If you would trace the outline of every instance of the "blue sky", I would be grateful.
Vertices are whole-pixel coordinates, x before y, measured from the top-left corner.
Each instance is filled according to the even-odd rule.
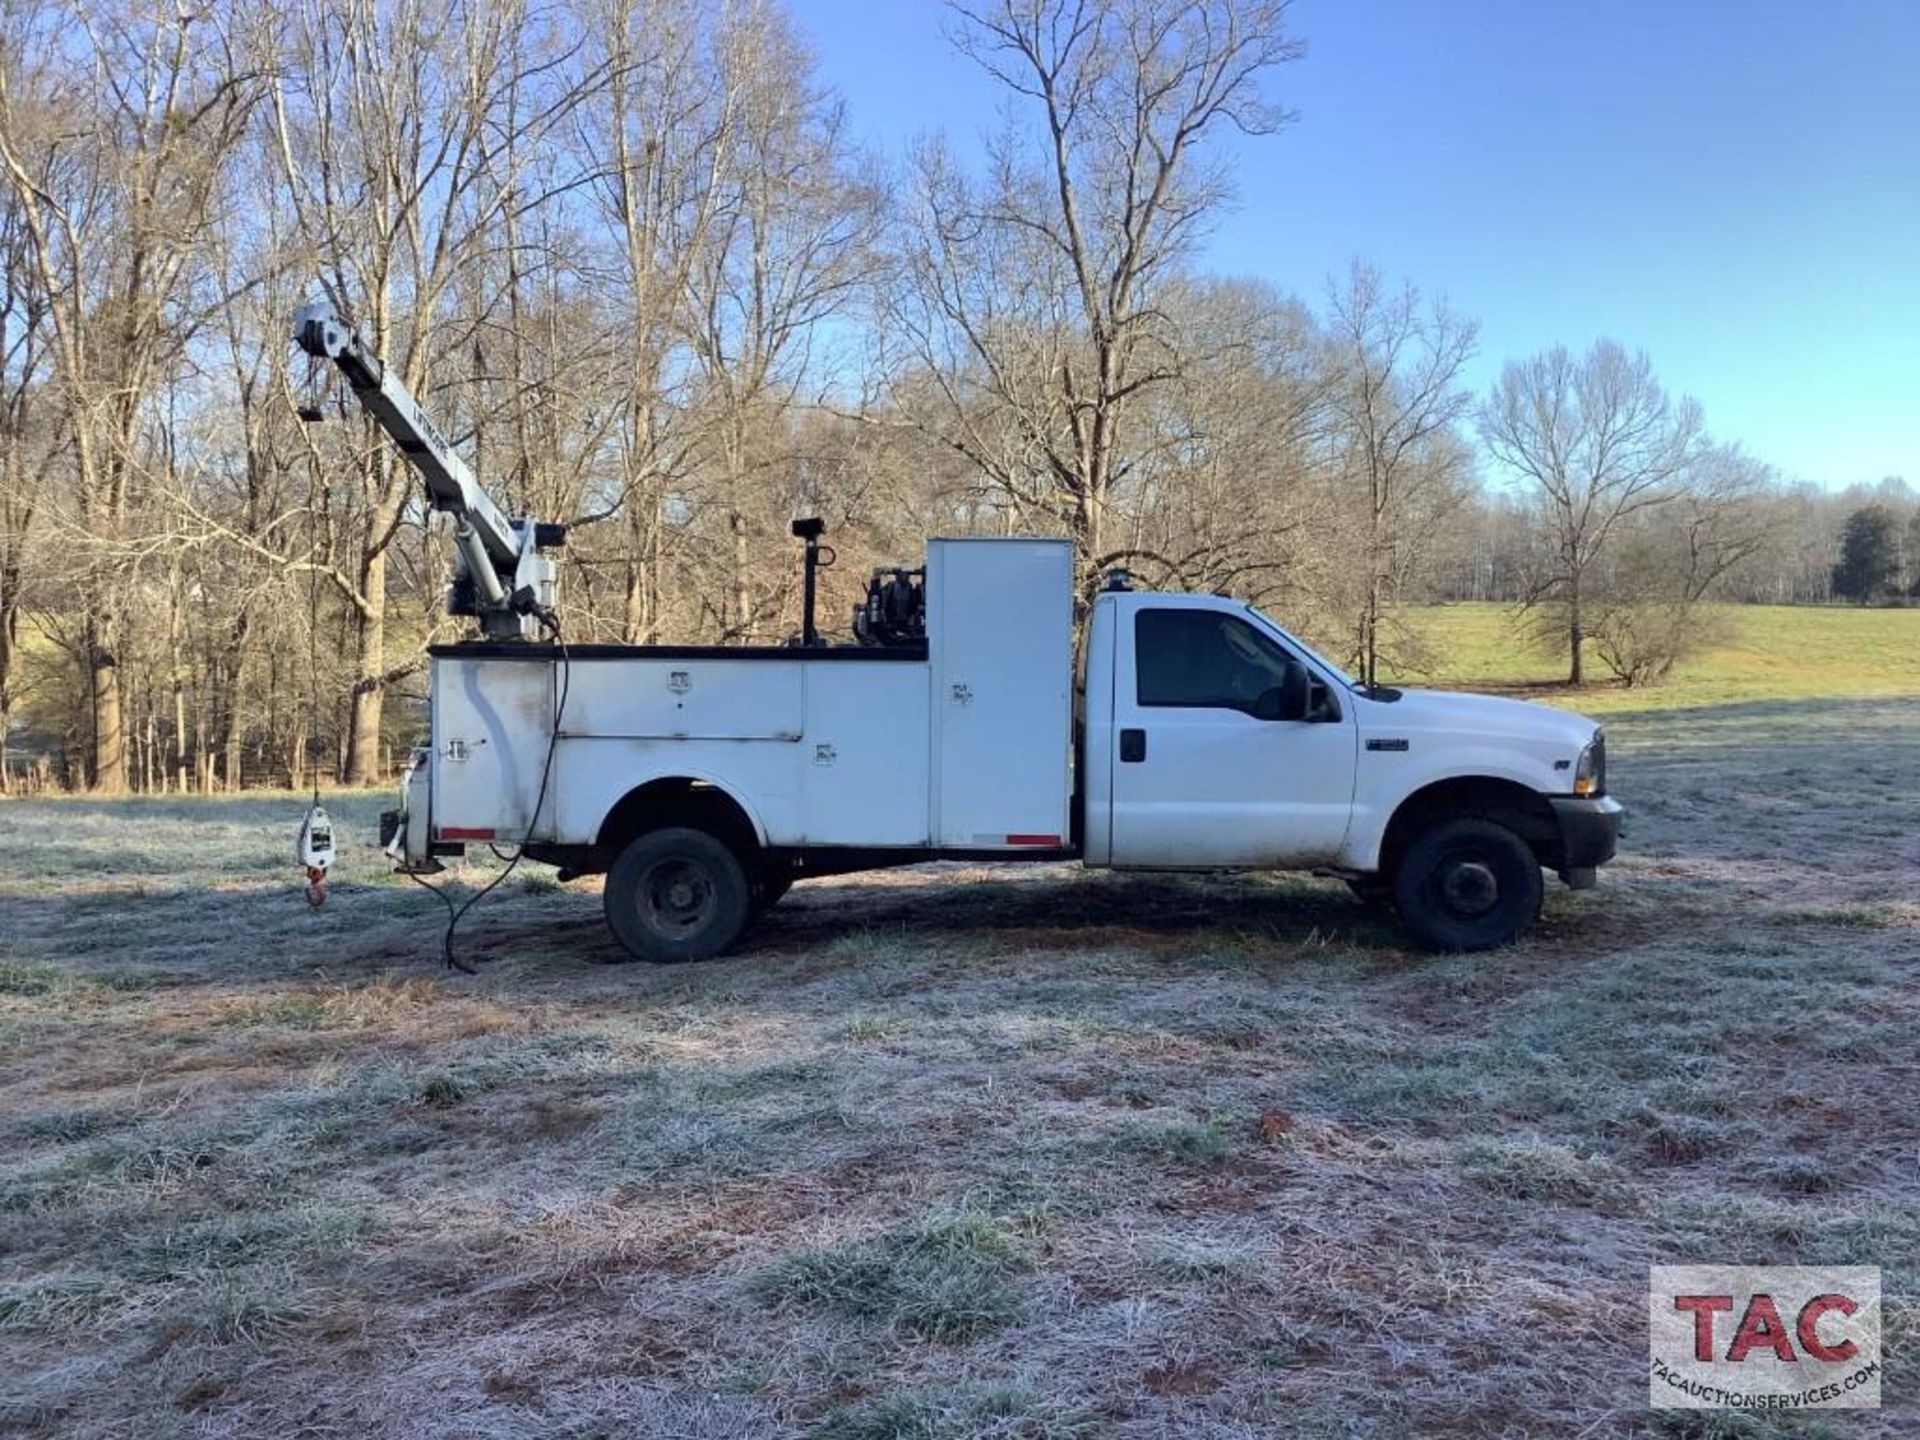
[[[1282,134],[1233,144],[1240,200],[1217,224],[1202,262],[1213,271],[1256,275],[1318,303],[1328,278],[1358,255],[1447,299],[1483,324],[1471,382],[1484,389],[1504,361],[1560,342],[1579,349],[1603,334],[1647,350],[1670,387],[1699,397],[1716,437],[1740,442],[1790,476],[1835,486],[1900,474],[1920,485],[1920,0],[1294,0],[1292,28],[1308,42],[1307,58],[1278,72],[1270,91],[1300,117]],[[938,0],[790,0],[817,49],[821,78],[844,94],[858,135],[895,156],[915,134],[942,130],[964,147],[992,125],[998,92],[945,42]]]

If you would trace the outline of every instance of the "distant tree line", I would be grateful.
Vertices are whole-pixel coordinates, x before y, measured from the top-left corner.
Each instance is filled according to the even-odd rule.
[[[1883,497],[1849,512],[1839,534],[1839,557],[1831,570],[1831,588],[1836,597],[1867,604],[1899,597],[1920,598],[1920,507],[1902,487],[1888,486]]]
[[[1775,604],[1895,603],[1920,593],[1920,493],[1896,476],[1874,484],[1831,490],[1808,483],[1771,483],[1762,493],[1760,504],[1769,513],[1764,542],[1716,588],[1715,598],[1738,603]],[[1476,491],[1466,503],[1460,524],[1439,546],[1426,598],[1436,601],[1525,601],[1533,520],[1525,493],[1488,488]]]
[[[1155,584],[1230,591],[1273,608],[1371,679],[1431,663],[1400,618],[1411,603],[1507,601],[1562,654],[1569,678],[1651,682],[1707,636],[1701,601],[1879,599],[1911,587],[1920,555],[1913,494],[1894,481],[1869,494],[1784,485],[1762,461],[1710,435],[1698,406],[1663,389],[1647,357],[1610,342],[1513,361],[1484,397],[1462,384],[1478,338],[1473,320],[1360,262],[1306,299],[1197,267],[1199,239],[1233,189],[1218,140],[1284,128],[1283,69],[1302,53],[1281,0],[968,0],[947,12],[954,43],[1003,88],[1006,116],[977,156],[935,138],[889,156],[861,150],[796,26],[776,3],[718,7],[695,0],[254,0],[185,9],[148,0],[21,0],[0,14],[0,783],[154,789],[379,778],[418,730],[425,646],[459,633],[441,608],[450,552],[405,463],[289,346],[291,314],[323,291],[352,317],[513,509],[571,522],[562,613],[577,640],[783,642],[798,626],[792,516],[824,515],[839,562],[826,578],[827,620],[846,614],[870,565],[914,559],[929,533],[1059,533],[1076,542],[1085,587],[1120,566]],[[311,427],[295,413],[317,390],[335,418]]]

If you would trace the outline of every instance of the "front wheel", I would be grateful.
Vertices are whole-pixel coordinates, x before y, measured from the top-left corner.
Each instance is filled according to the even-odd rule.
[[[629,843],[608,873],[603,901],[608,924],[623,947],[635,958],[653,963],[681,963],[705,960],[721,954],[743,934],[751,915],[752,894],[744,871],[732,848],[706,831],[676,826],[650,832]]]
[[[1403,926],[1415,943],[1426,950],[1459,952],[1486,950],[1515,940],[1535,922],[1543,900],[1543,885],[1539,863],[1527,843],[1507,827],[1485,820],[1464,818],[1440,822],[1417,837],[1404,853],[1395,874],[1394,897]]]

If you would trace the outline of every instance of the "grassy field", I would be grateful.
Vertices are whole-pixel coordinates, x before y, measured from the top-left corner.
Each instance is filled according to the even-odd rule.
[[[1594,714],[1645,709],[1667,709],[1742,702],[1920,694],[1920,609],[1877,609],[1723,605],[1706,607],[1709,625],[1728,634],[1729,641],[1681,664],[1667,685],[1629,689],[1610,684],[1593,685],[1573,695],[1554,692],[1566,669],[1565,655],[1528,644],[1513,607],[1491,604],[1465,604],[1421,609],[1406,614],[1407,625],[1436,658],[1430,673],[1407,675],[1408,683],[1540,692],[1536,698],[1568,704]],[[1606,672],[1596,657],[1589,657],[1589,675],[1602,679]]]
[[[1635,812],[1626,851],[1593,894],[1555,892],[1533,937],[1487,957],[1417,957],[1334,884],[1293,877],[1179,880],[940,868],[799,885],[733,959],[678,971],[616,965],[593,883],[514,876],[467,923],[472,979],[439,968],[440,906],[356,849],[324,910],[308,912],[288,857],[298,800],[0,803],[0,1433],[90,1436],[911,1437],[1893,1436],[1913,1433],[1920,1231],[1920,699],[1874,695],[1914,672],[1889,616],[1823,612],[1757,628],[1661,694],[1610,707],[1615,787]],[[1709,1261],[1876,1263],[1891,1298],[1887,1409],[1804,1420],[1646,1412],[1644,1314],[1647,1265]],[[1471,664],[1507,684],[1552,666],[1497,668],[1492,612],[1452,609],[1438,622],[1485,637]],[[381,797],[339,797],[348,831],[369,829]],[[1860,674],[1802,659],[1856,641]],[[1767,691],[1818,673],[1817,697]]]

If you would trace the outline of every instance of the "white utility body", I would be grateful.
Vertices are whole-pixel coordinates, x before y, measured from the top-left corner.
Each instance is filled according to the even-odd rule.
[[[758,847],[997,851],[1068,847],[1071,789],[1072,554],[1063,541],[939,540],[929,546],[927,640],[919,645],[825,647],[570,647],[481,643],[436,647],[431,654],[431,746],[421,751],[408,785],[407,853],[424,860],[429,842],[530,841],[541,847],[606,847],[608,817],[633,792],[651,785],[701,786],[731,799]],[[532,814],[563,682],[567,693],[544,804]]]
[[[607,921],[630,953],[652,961],[698,960],[721,953],[797,879],[945,858],[1079,860],[1089,866],[1149,870],[1306,869],[1343,877],[1363,900],[1390,903],[1414,941],[1433,949],[1476,950],[1515,938],[1538,914],[1544,869],[1583,889],[1613,854],[1623,809],[1606,795],[1604,739],[1593,721],[1546,707],[1485,697],[1364,687],[1249,605],[1225,596],[1138,592],[1117,575],[1076,615],[1076,557],[1063,539],[934,539],[921,569],[874,572],[848,644],[821,642],[813,617],[821,522],[795,521],[806,548],[805,624],[797,643],[777,648],[563,645],[554,568],[544,551],[564,545],[566,527],[506,516],[371,348],[323,300],[300,312],[294,339],[316,361],[331,361],[424,479],[431,506],[452,516],[458,553],[452,609],[477,619],[483,638],[431,650],[430,743],[414,752],[397,809],[383,816],[383,842],[399,866],[423,874],[470,843],[509,844],[570,874],[604,872]]]

